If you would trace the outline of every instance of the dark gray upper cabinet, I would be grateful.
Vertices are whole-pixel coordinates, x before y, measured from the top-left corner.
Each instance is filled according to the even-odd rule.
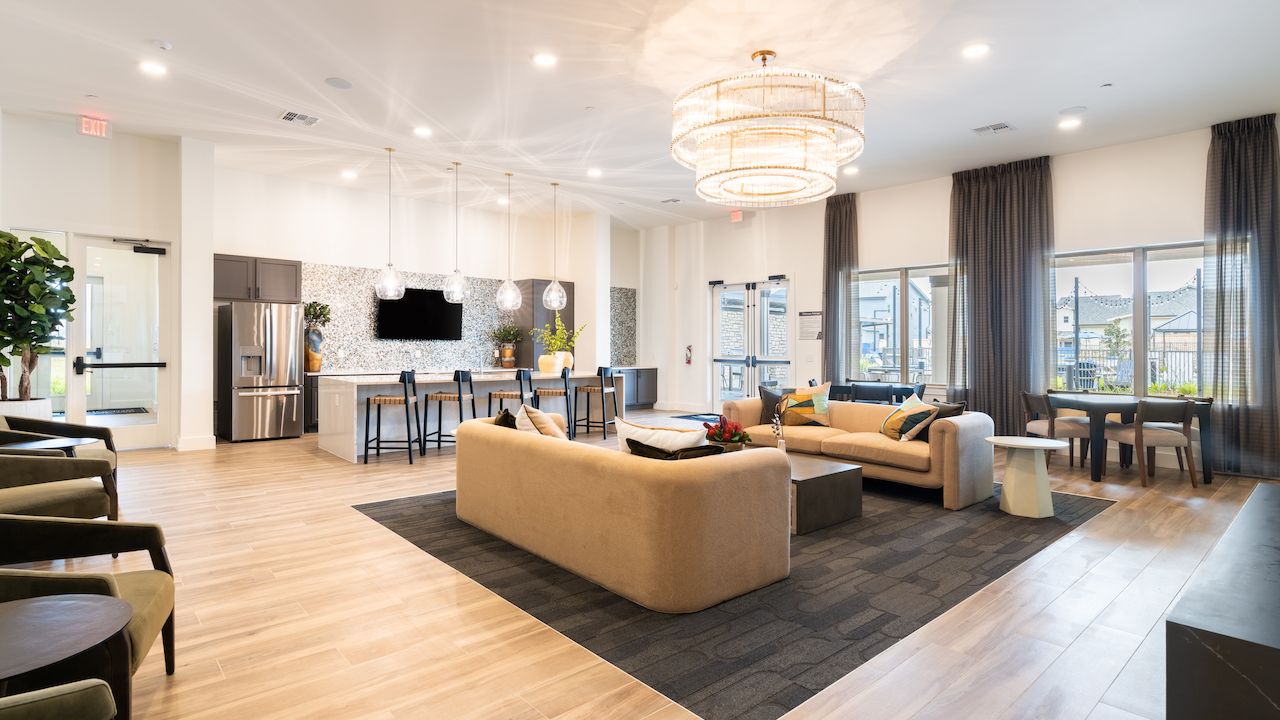
[[[223,255],[214,255],[214,299],[247,300],[253,299],[255,288],[255,259],[250,257]]]
[[[301,301],[301,263],[297,261],[225,255],[214,255],[214,299],[225,300],[259,300],[269,302],[297,303]]]
[[[270,302],[295,303],[301,300],[301,263],[297,261],[258,258],[256,264],[256,279],[257,299]]]

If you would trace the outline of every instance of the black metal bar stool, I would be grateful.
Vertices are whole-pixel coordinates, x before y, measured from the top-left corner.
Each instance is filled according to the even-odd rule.
[[[426,441],[430,437],[435,437],[438,450],[446,442],[455,442],[454,436],[443,434],[443,418],[442,411],[444,402],[457,403],[460,424],[465,417],[464,412],[464,402],[470,401],[473,418],[477,417],[473,384],[470,371],[462,370],[455,370],[453,374],[453,381],[457,387],[456,392],[435,392],[427,394],[423,410],[424,418],[424,424],[429,428],[429,411],[431,402],[437,402],[437,429],[422,436],[421,452],[425,454]],[[467,387],[464,392],[464,382]]]
[[[604,438],[608,437],[608,426],[614,424],[614,420],[608,419],[606,411],[606,399],[612,394],[613,410],[615,417],[619,415],[616,387],[616,378],[618,373],[610,367],[600,366],[596,373],[599,384],[578,385],[575,389],[575,407],[582,408],[576,397],[580,393],[586,393],[585,415],[580,417],[575,411],[574,425],[575,431],[579,425],[584,426],[588,433],[594,428],[598,427],[602,429]],[[592,395],[599,395],[601,399],[601,421],[594,421],[590,420],[591,400]]]
[[[528,369],[517,369],[515,376],[518,386],[518,390],[497,390],[490,393],[488,399],[488,416],[493,418],[493,402],[497,398],[499,410],[503,409],[506,400],[515,400],[518,405],[527,403],[534,404],[534,392],[532,380],[532,372]]]
[[[398,450],[402,444],[408,451],[409,464],[413,463],[412,449],[416,444],[421,451],[422,441],[422,422],[416,411],[417,395],[415,371],[401,371],[398,380],[402,387],[402,395],[375,395],[366,398],[364,464],[368,463],[370,445],[373,444],[376,454],[380,457],[382,447],[385,443]],[[382,409],[383,405],[404,406],[406,440],[385,440],[381,439],[382,425]],[[376,405],[377,436],[370,436],[370,418]],[[415,436],[410,423],[411,413],[417,426]]]
[[[539,409],[542,397],[559,397],[564,399],[564,414],[570,440],[576,435],[573,423],[573,417],[572,404],[573,398],[570,392],[570,369],[565,368],[560,372],[561,387],[539,387],[534,389],[534,407]]]

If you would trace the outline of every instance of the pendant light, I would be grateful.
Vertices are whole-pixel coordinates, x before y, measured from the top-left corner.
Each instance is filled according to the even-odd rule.
[[[544,291],[542,299],[545,308],[557,311],[564,309],[567,305],[567,294],[564,288],[558,281],[558,230],[557,226],[558,200],[558,182],[551,183],[553,190],[553,280]]]
[[[511,312],[520,308],[522,304],[522,295],[519,288],[513,281],[511,277],[512,249],[511,191],[511,184],[512,172],[505,173],[507,180],[507,252],[508,268],[507,277],[498,290],[496,298],[498,306],[501,311]]]
[[[455,270],[446,278],[443,290],[445,299],[450,303],[461,304],[469,295],[469,290],[466,279],[458,267],[459,247],[459,198],[458,194],[460,161],[453,161],[454,187],[454,224],[455,246]]]
[[[405,284],[401,276],[392,264],[392,155],[394,148],[386,147],[388,174],[388,192],[387,196],[388,218],[388,263],[380,273],[375,285],[375,291],[378,298],[382,300],[399,300],[405,295]]]

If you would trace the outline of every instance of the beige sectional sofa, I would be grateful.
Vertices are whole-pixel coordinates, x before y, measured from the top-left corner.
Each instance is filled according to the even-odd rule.
[[[993,492],[993,447],[984,439],[994,434],[993,420],[985,414],[973,412],[936,420],[929,427],[929,442],[917,440],[903,442],[883,436],[879,431],[884,418],[894,411],[895,406],[833,401],[829,404],[831,427],[805,426],[786,426],[785,431],[787,450],[828,456],[862,465],[864,476],[943,490],[943,506],[949,509],[960,509],[991,497]],[[759,425],[762,407],[760,397],[724,402],[723,415],[745,426],[755,444],[776,445],[770,425]]]
[[[489,418],[464,422],[457,430],[457,516],[462,520],[556,564],[649,609],[667,613],[691,613],[780,580],[789,575],[790,469],[784,454],[776,451],[739,452],[678,461],[652,460],[609,449],[494,426]]]

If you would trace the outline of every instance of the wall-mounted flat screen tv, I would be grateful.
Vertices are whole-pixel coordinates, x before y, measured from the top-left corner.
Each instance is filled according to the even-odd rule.
[[[462,333],[462,305],[447,302],[441,290],[407,288],[404,297],[398,300],[379,300],[376,321],[376,334],[379,339],[398,340],[460,340]]]

